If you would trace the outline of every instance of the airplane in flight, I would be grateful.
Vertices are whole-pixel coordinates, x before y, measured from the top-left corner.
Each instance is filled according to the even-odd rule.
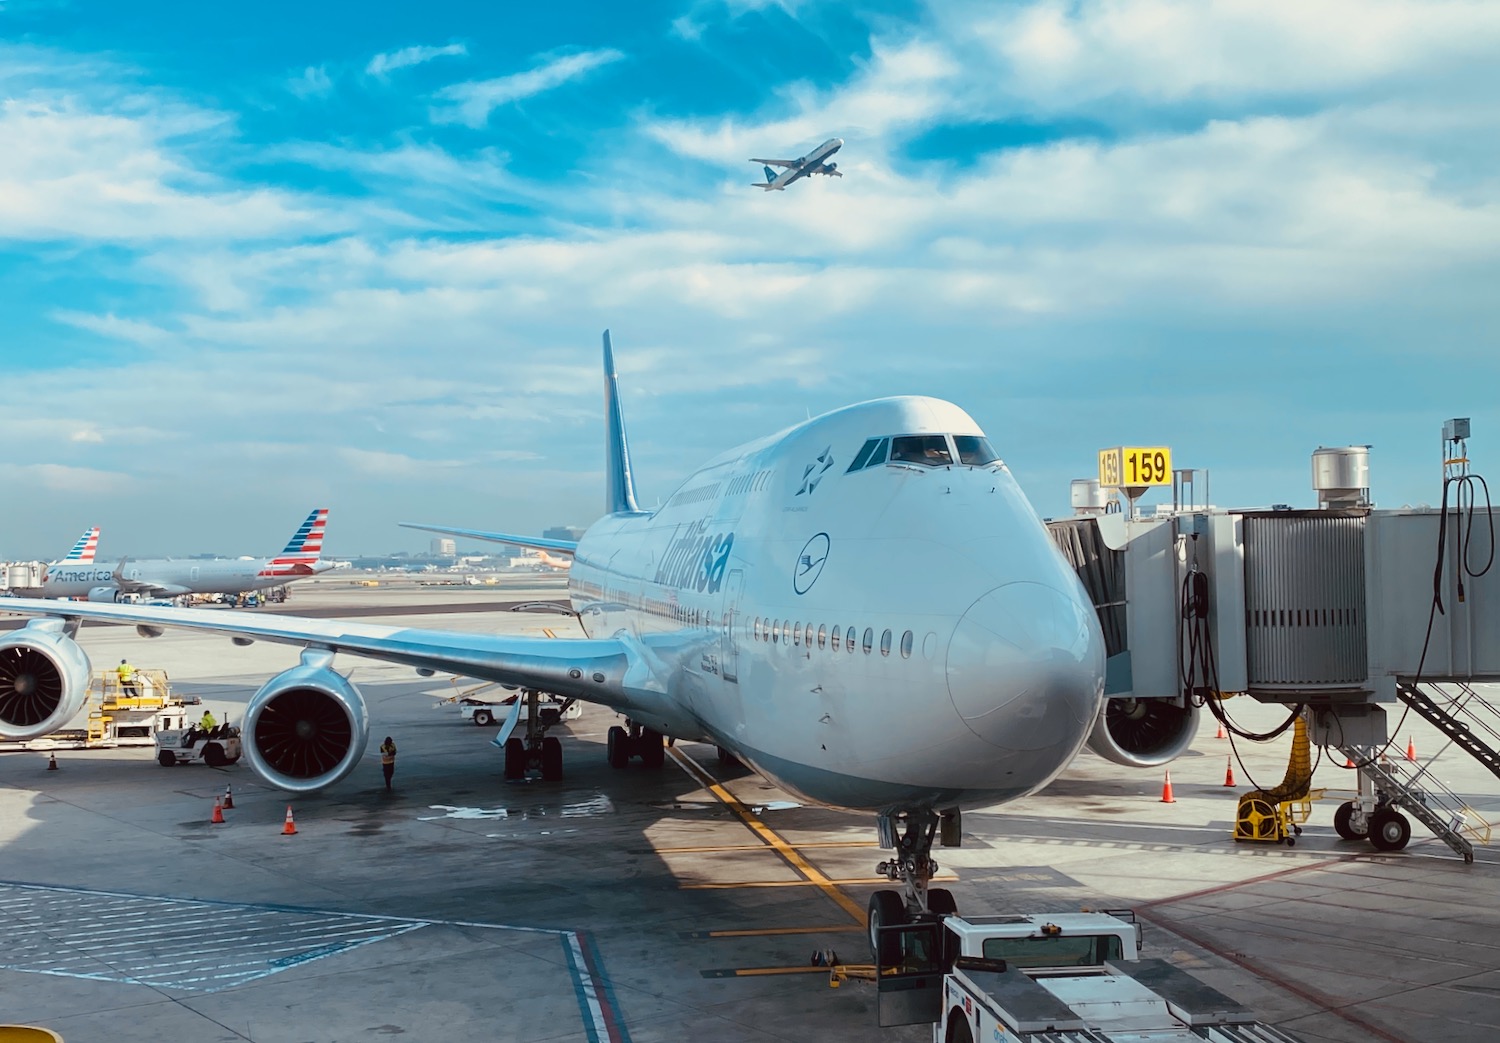
[[[610,765],[662,767],[665,738],[710,742],[807,803],[873,813],[885,857],[876,870],[893,884],[870,898],[870,931],[922,913],[954,911],[952,893],[928,886],[937,868],[931,849],[961,843],[961,810],[1019,798],[1048,785],[1086,743],[1119,762],[1154,763],[1168,737],[1122,739],[1111,732],[1125,716],[1104,713],[1105,646],[1094,607],[1009,471],[975,421],[957,405],[927,397],[892,397],[845,407],[724,452],[698,469],[655,511],[639,508],[608,331],[604,334],[606,513],[575,542],[473,530],[426,528],[573,554],[568,596],[587,638],[555,640],[278,616],[248,617],[148,606],[9,601],[3,610],[38,617],[0,640],[0,734],[23,739],[57,728],[81,707],[90,667],[73,636],[82,620],[129,622],[148,638],[172,626],[226,634],[238,645],[260,640],[304,646],[300,664],[273,677],[250,699],[242,718],[246,760],[268,782],[292,792],[311,792],[343,779],[362,759],[371,728],[363,697],[333,660],[348,654],[518,686],[534,701],[539,693],[600,704],[626,716],[606,737]],[[525,700],[517,699],[499,735],[507,779],[538,767],[543,781],[562,778],[562,745],[546,732],[550,715],[529,712],[524,739],[514,733]]]
[[[784,191],[787,186],[799,179],[810,174],[818,174],[843,177],[836,164],[825,161],[839,150],[844,142],[839,138],[831,138],[818,146],[805,156],[792,160],[752,158],[750,162],[763,164],[766,181],[762,183],[752,183],[752,187],[758,187],[768,191]],[[785,168],[778,174],[772,166]]]
[[[269,558],[209,559],[124,559],[114,568],[94,562],[98,531],[97,527],[85,533],[68,557],[44,569],[39,587],[15,589],[16,595],[34,598],[81,598],[93,602],[115,602],[128,593],[151,597],[171,597],[192,593],[235,593],[277,586],[328,570],[333,564],[319,559],[329,510],[320,507],[309,514],[280,554]]]

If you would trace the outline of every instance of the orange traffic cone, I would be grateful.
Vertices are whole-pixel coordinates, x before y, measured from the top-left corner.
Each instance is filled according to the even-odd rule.
[[[1226,773],[1225,780],[1223,784],[1224,787],[1233,787],[1236,785],[1233,774],[1232,767],[1232,758],[1226,757]]]
[[[292,808],[288,805],[282,835],[295,835],[298,831],[294,822]]]
[[[51,753],[49,756],[49,763],[46,770],[51,771],[59,770],[56,760],[55,753]]]
[[[1175,803],[1169,769],[1165,774],[1164,783],[1161,800],[1160,802],[1167,803]]]
[[[1227,738],[1227,734],[1225,730],[1223,722],[1219,721],[1216,732],[1215,739],[1223,740]]]
[[[1412,738],[1409,735],[1409,740],[1405,755],[1406,760],[1410,762],[1415,762],[1417,758]]]
[[[211,821],[212,824],[220,824],[226,821],[222,812],[222,806],[220,800],[216,798]]]
[[[232,794],[232,787],[226,783],[226,792],[223,799],[222,805],[225,810],[234,809],[234,804]]]

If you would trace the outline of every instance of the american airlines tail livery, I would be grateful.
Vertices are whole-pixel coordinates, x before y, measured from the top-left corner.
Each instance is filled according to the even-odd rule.
[[[92,602],[114,602],[127,593],[162,598],[194,593],[237,593],[280,585],[328,570],[333,565],[319,558],[329,510],[322,507],[310,513],[281,554],[270,558],[209,559],[124,559],[114,566],[94,562],[98,528],[89,530],[66,559],[46,567],[39,587],[17,591],[23,596],[41,598],[82,598]]]
[[[369,738],[362,695],[333,664],[342,653],[470,676],[611,707],[627,719],[608,733],[610,763],[662,766],[664,737],[712,742],[806,802],[874,813],[882,846],[895,850],[877,870],[905,891],[881,890],[871,900],[871,930],[922,910],[951,911],[952,894],[930,887],[933,844],[959,844],[961,809],[1023,797],[1052,781],[1095,730],[1104,730],[1104,645],[1093,606],[984,432],[956,405],[926,397],[896,397],[852,405],[723,453],[699,468],[654,512],[638,507],[608,332],[604,335],[607,512],[577,543],[471,530],[441,530],[573,554],[568,594],[588,639],[561,641],[282,617],[248,618],[178,609],[16,600],[5,609],[39,617],[0,642],[0,733],[21,738],[44,733],[77,712],[87,683],[88,659],[71,637],[81,619],[132,622],[148,637],[175,626],[305,646],[301,664],[269,680],[249,702],[243,718],[246,757],[262,778],[289,791],[311,791],[343,779],[359,762]],[[562,748],[535,711],[517,735],[520,698],[499,737],[508,778],[538,767],[544,780],[562,777]]]

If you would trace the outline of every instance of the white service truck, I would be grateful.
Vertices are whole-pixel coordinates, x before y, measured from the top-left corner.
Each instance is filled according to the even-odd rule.
[[[1257,1020],[1245,1007],[1165,960],[1140,958],[1141,933],[1132,913],[1112,912],[962,918],[955,915],[878,929],[875,973],[881,1026],[932,1023],[934,1043],[1281,1043],[1298,1043],[1295,1037]]]

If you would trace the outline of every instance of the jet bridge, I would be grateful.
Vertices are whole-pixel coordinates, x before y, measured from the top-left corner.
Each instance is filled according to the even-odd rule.
[[[1199,704],[1232,728],[1221,699],[1234,693],[1300,710],[1313,742],[1356,763],[1360,797],[1339,809],[1334,826],[1348,839],[1368,836],[1378,849],[1403,848],[1411,829],[1400,810],[1419,820],[1469,862],[1475,842],[1488,843],[1489,825],[1441,785],[1429,769],[1393,754],[1388,711],[1416,712],[1500,778],[1500,713],[1472,685],[1500,681],[1500,569],[1493,568],[1496,518],[1482,478],[1468,472],[1466,421],[1448,421],[1443,434],[1444,474],[1440,506],[1376,511],[1369,502],[1368,447],[1319,449],[1312,458],[1319,509],[1228,510],[1180,503],[1147,514],[1075,484],[1075,517],[1048,523],[1055,540],[1089,591],[1103,627],[1108,655],[1106,690],[1111,699],[1186,713]]]

